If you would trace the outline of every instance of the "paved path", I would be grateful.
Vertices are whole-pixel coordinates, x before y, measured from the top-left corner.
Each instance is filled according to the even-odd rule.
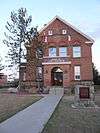
[[[0,133],[41,133],[41,132],[43,129],[44,125],[45,125],[52,114],[54,112],[55,108],[59,102],[61,98],[63,95],[63,89],[61,88],[56,88],[54,87],[50,92],[50,94],[49,94],[40,100],[30,106],[22,111],[18,113],[12,117],[0,124]]]

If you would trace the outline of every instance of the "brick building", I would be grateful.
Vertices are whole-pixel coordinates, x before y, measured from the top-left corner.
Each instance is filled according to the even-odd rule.
[[[4,75],[4,73],[0,73],[0,86],[3,86],[7,84],[7,75]]]
[[[46,47],[42,61],[42,66],[39,66],[38,69],[40,74],[42,74],[43,78],[43,84],[45,87],[57,85],[58,86],[63,86],[64,88],[68,88],[75,84],[80,83],[86,83],[91,84],[93,79],[92,66],[92,53],[91,48],[94,41],[88,36],[83,33],[73,26],[61,18],[57,16],[49,22],[49,23],[44,25],[44,27],[40,30],[39,35],[43,37],[43,41],[45,42]],[[33,73],[36,73],[36,71],[34,71],[32,67],[33,67],[32,62],[31,63],[27,61],[26,65],[21,67],[24,71],[25,72],[21,71],[22,78],[23,76],[22,80],[28,84],[28,77],[29,77],[31,81],[33,80],[34,78]],[[30,57],[29,56],[29,54],[27,54],[27,58],[30,58],[31,57],[32,58],[36,55],[34,54],[35,52],[33,46],[31,46],[31,48]],[[33,82],[30,84],[33,85]],[[30,75],[31,73],[31,77]]]

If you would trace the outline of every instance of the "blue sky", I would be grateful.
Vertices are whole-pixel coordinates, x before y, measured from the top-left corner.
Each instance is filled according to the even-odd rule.
[[[5,26],[6,22],[10,19],[10,15],[11,11],[19,9],[20,7],[24,7],[27,8],[28,13],[30,16],[31,14],[33,19],[32,23],[32,26],[36,26],[38,25],[40,29],[45,23],[46,23],[52,19],[55,15],[57,15],[61,17],[71,24],[79,29],[91,37],[95,40],[95,42],[92,48],[93,54],[93,61],[100,73],[100,70],[100,47],[100,6],[100,0],[7,0],[3,0],[1,1],[0,2],[0,48],[1,46],[0,54],[3,58],[7,53],[7,50],[3,44],[2,41],[4,38],[4,32],[6,31]]]

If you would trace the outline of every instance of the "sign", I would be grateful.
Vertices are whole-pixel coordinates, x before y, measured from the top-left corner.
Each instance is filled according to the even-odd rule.
[[[80,87],[79,90],[79,95],[80,99],[89,99],[90,97],[89,87]]]

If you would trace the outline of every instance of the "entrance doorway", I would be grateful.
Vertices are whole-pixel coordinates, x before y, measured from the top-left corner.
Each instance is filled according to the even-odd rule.
[[[63,71],[58,67],[56,67],[52,69],[51,74],[51,82],[52,86],[56,85],[57,86],[63,86]]]

